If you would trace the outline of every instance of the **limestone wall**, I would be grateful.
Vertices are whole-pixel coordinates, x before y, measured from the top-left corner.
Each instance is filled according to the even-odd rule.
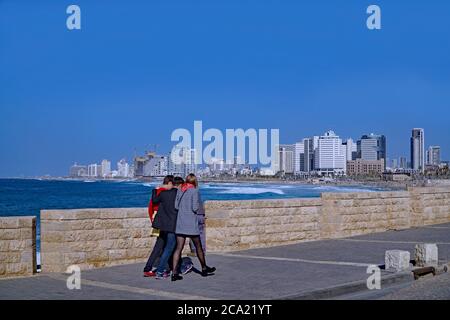
[[[325,193],[319,198],[241,201],[212,201],[206,203],[207,221],[207,251],[229,251],[252,248],[274,246],[313,240],[330,239],[391,230],[404,229],[418,226],[450,222],[450,188],[411,188],[406,191],[354,193]],[[131,208],[127,209],[94,209],[41,211],[41,257],[43,271],[65,271],[69,265],[78,264],[82,269],[145,261],[156,239],[150,236],[151,228],[146,208]]]
[[[47,210],[41,211],[41,263],[43,272],[64,272],[68,266],[76,264],[82,269],[86,269],[145,261],[154,244],[155,238],[151,236],[151,225],[146,208],[120,209],[90,209],[68,210]]]
[[[370,233],[381,232],[389,230],[403,229],[411,227],[410,219],[411,215],[410,200],[410,193],[399,191],[397,192],[378,192],[356,193],[327,193],[322,195],[321,220],[320,237],[324,239],[345,237]]]
[[[216,251],[223,251],[280,245],[318,239],[320,235],[319,230],[321,199],[260,200],[254,201],[221,201],[207,202],[205,207],[207,214],[207,248]]]
[[[36,271],[36,221],[35,217],[0,217],[0,277],[24,276],[31,275]]]
[[[450,188],[411,188],[406,191],[384,192],[330,193],[323,193],[320,199],[300,199],[223,202],[211,202],[207,204],[207,242],[209,250],[222,250],[227,251],[270,246],[313,240],[340,238],[371,233],[405,229],[413,227],[450,222]]]

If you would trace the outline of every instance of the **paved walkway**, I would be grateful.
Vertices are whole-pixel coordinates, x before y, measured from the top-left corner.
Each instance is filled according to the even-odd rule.
[[[414,282],[412,285],[402,288],[384,296],[379,299],[386,300],[450,300],[450,273],[445,273],[435,277],[424,277],[424,278]]]
[[[215,275],[205,278],[194,272],[187,275],[183,281],[156,280],[142,277],[143,264],[135,264],[85,271],[81,272],[82,282],[82,290],[68,290],[66,286],[67,275],[62,274],[41,274],[28,278],[6,279],[0,281],[0,299],[172,299],[279,299],[313,297],[312,293],[320,289],[350,287],[356,283],[364,283],[369,275],[366,272],[368,265],[384,265],[384,251],[391,249],[409,250],[413,256],[415,244],[423,242],[438,243],[440,262],[450,262],[450,223],[441,225],[398,231],[387,232],[336,240],[327,240],[270,248],[249,250],[231,253],[211,253],[207,255],[208,264],[219,268]],[[399,281],[388,285],[394,288],[404,289],[414,284],[410,274]],[[396,279],[396,275],[382,270],[382,278],[387,279]],[[366,289],[367,298],[373,298],[374,294]],[[360,297],[365,299],[363,291]]]

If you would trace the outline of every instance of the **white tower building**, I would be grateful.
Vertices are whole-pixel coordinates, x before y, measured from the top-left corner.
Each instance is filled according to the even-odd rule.
[[[111,162],[105,159],[101,161],[101,174],[98,174],[104,177],[107,177],[111,175]]]
[[[424,129],[420,128],[415,128],[412,130],[411,143],[411,168],[418,171],[424,172],[425,168],[425,150],[424,145],[425,147],[424,134]]]
[[[323,175],[334,175],[345,174],[346,168],[346,147],[342,144],[342,140],[334,132],[330,130],[325,133],[324,135],[319,137],[318,142],[318,146],[315,152],[315,170]]]

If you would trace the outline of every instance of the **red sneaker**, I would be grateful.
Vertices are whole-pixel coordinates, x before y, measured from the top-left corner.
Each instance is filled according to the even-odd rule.
[[[151,271],[149,272],[144,272],[144,277],[156,277],[156,272]]]

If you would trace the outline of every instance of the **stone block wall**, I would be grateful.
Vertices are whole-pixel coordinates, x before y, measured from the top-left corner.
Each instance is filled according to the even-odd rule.
[[[411,213],[410,204],[410,196],[409,192],[397,191],[399,192],[376,192],[354,193],[324,193],[322,196],[321,219],[321,238],[325,239],[346,237],[370,233],[381,232],[391,230],[405,229],[410,227],[410,217]]]
[[[65,272],[70,265],[78,265],[82,269],[87,269],[146,261],[156,239],[151,236],[151,225],[146,208],[118,208],[116,209],[91,209],[69,210],[45,210],[41,212],[41,263],[43,272]]]
[[[314,240],[332,239],[393,230],[399,230],[415,227],[450,222],[450,187],[415,187],[405,191],[341,193],[323,193],[319,199],[300,199],[210,202],[206,204],[207,218],[207,245],[210,250],[228,251],[271,246]]]
[[[325,193],[319,198],[237,201],[214,201],[206,202],[205,206],[207,217],[207,251],[229,251],[289,244],[307,241],[339,238],[364,234],[450,222],[450,188],[411,188],[406,191],[350,193]],[[151,227],[146,208],[129,208],[127,209],[89,209],[41,211],[41,258],[43,271],[64,272],[69,265],[76,264],[85,269],[129,263],[145,262],[156,238],[151,237]]]
[[[436,224],[449,222],[450,214],[450,188],[442,188],[432,187],[428,188],[415,187],[407,189],[409,190],[411,197],[411,208],[412,214],[411,218],[412,226],[416,226]]]
[[[31,217],[19,216],[17,217],[0,217],[0,277],[28,276],[36,272],[36,217]]]
[[[205,206],[207,214],[207,250],[224,251],[253,248],[286,244],[318,239],[321,199],[260,200],[250,201],[221,201],[207,202]]]

